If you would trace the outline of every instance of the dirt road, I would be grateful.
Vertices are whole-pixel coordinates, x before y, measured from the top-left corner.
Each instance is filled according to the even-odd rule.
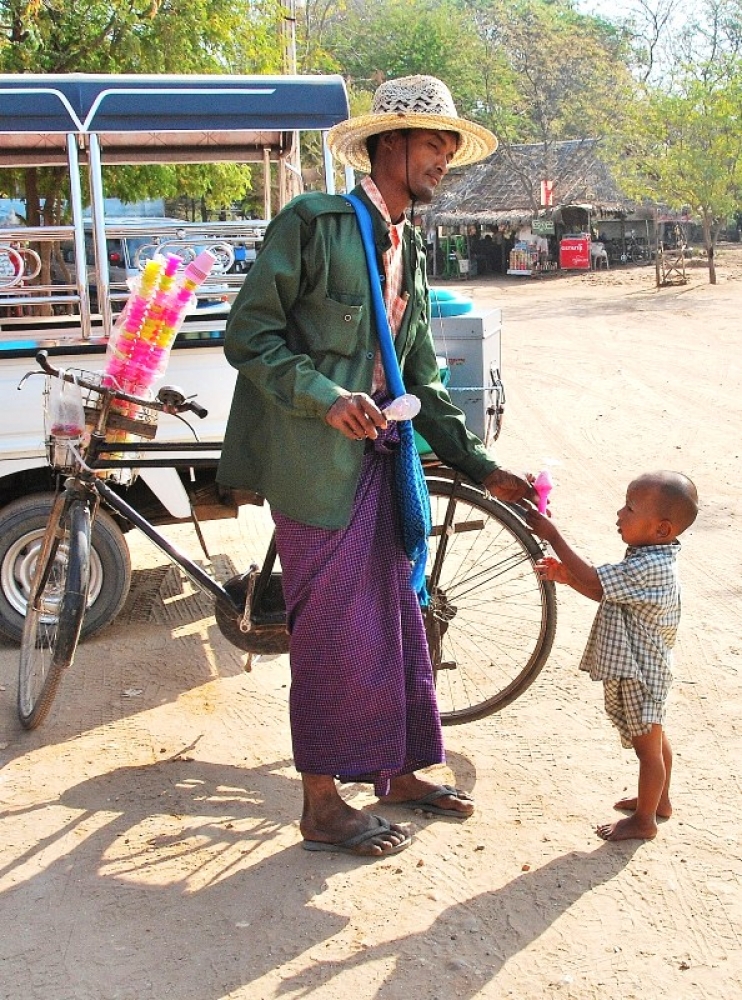
[[[742,722],[741,348],[742,252],[730,249],[720,258],[718,287],[710,288],[697,270],[687,286],[655,290],[652,268],[623,269],[547,280],[514,279],[466,284],[479,305],[502,307],[504,372],[508,394],[505,428],[497,450],[503,464],[535,470],[551,458],[558,483],[551,499],[556,518],[577,546],[595,561],[619,560],[623,547],[613,524],[627,484],[636,473],[660,467],[678,468],[696,480],[703,512],[683,543],[684,608],[667,729],[676,750],[672,816],[652,843],[603,844],[592,829],[611,818],[613,800],[636,785],[636,761],[622,750],[601,706],[601,690],[576,669],[595,606],[562,590],[555,650],[536,685],[501,715],[446,731],[450,762],[438,773],[476,795],[477,813],[465,824],[386,809],[391,819],[410,821],[417,837],[409,850],[389,860],[365,865],[343,856],[308,854],[299,847],[300,785],[292,768],[286,713],[288,670],[285,658],[261,661],[250,675],[215,627],[210,605],[142,541],[132,540],[136,574],[131,600],[115,625],[81,647],[48,721],[33,734],[20,731],[15,718],[16,648],[0,645],[0,996],[9,1000],[449,1000],[453,997],[586,1000],[731,998],[742,995],[742,839],[740,833]],[[238,521],[205,526],[216,569],[222,574],[262,553],[260,514],[252,510]],[[372,804],[368,791],[352,785],[347,794],[357,804]],[[171,535],[197,551],[182,528]]]

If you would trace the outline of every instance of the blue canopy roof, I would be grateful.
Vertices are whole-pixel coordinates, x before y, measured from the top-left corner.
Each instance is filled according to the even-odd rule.
[[[349,116],[348,101],[343,79],[338,76],[283,76],[87,75],[21,75],[0,75],[0,144],[5,150],[62,152],[67,134],[98,134],[102,149],[111,149],[116,162],[146,162],[147,136],[157,132],[158,159],[162,159],[163,147],[194,147],[194,133],[201,135],[210,159],[219,158],[219,147],[244,149],[246,159],[257,158],[248,154],[287,146],[286,133],[301,130],[325,130]]]

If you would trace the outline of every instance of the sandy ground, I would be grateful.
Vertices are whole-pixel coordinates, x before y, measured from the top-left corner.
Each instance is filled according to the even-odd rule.
[[[614,798],[636,787],[636,763],[621,747],[601,708],[601,690],[576,669],[595,606],[571,592],[560,591],[560,617],[554,651],[539,680],[518,702],[495,717],[447,731],[449,763],[437,773],[476,795],[476,817],[462,824],[386,808],[393,820],[409,820],[416,836],[410,850],[378,863],[304,852],[299,845],[300,785],[292,768],[286,710],[288,673],[285,658],[261,661],[250,675],[215,627],[210,606],[143,542],[132,539],[136,576],[132,598],[117,623],[81,648],[48,721],[36,733],[23,733],[15,720],[16,649],[0,645],[0,996],[9,1000],[346,1000],[485,998],[730,998],[742,995],[742,847],[740,829],[742,666],[740,491],[742,251],[724,251],[715,288],[695,269],[688,285],[655,290],[653,268],[634,268],[540,280],[512,278],[464,284],[480,305],[502,307],[507,414],[498,452],[502,463],[534,470],[551,458],[558,481],[552,507],[566,533],[594,561],[618,560],[623,550],[613,524],[629,479],[656,466],[680,469],[695,478],[704,508],[683,546],[684,605],[668,729],[676,751],[672,816],[652,843],[603,844],[592,830],[611,817]],[[241,520],[205,526],[216,570],[223,575],[262,552],[261,514],[252,509]],[[352,785],[347,794],[358,805],[372,806],[369,793]]]

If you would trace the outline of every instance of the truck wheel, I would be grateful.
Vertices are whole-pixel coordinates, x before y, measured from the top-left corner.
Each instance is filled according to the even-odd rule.
[[[23,631],[26,606],[37,556],[51,510],[53,498],[50,494],[35,494],[16,500],[0,510],[0,636],[20,643]],[[90,561],[90,583],[87,608],[82,624],[81,639],[89,637],[111,622],[120,611],[127,597],[131,581],[131,569],[129,551],[121,531],[109,514],[99,508],[93,525]]]

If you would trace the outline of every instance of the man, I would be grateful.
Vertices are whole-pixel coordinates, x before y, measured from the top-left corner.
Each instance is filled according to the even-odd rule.
[[[219,470],[221,483],[260,491],[270,503],[276,526],[291,642],[290,714],[295,765],[302,775],[304,804],[300,827],[307,850],[337,850],[366,857],[382,857],[407,847],[411,840],[404,828],[346,804],[337,791],[336,779],[371,782],[383,802],[422,807],[460,819],[472,814],[473,802],[466,794],[419,777],[416,771],[445,760],[431,667],[418,600],[409,584],[410,564],[403,549],[393,481],[393,433],[381,410],[388,397],[371,304],[369,276],[355,212],[343,197],[314,193],[295,198],[268,227],[262,249],[231,310],[225,341],[226,356],[239,372]],[[429,203],[450,166],[475,162],[496,149],[496,137],[479,125],[459,118],[447,87],[433,77],[409,77],[384,83],[375,94],[372,113],[334,126],[327,137],[330,150],[340,162],[371,174],[354,191],[371,212],[384,299],[406,388],[423,402],[415,426],[442,459],[456,466],[500,498],[512,502],[534,495],[528,479],[501,469],[472,434],[441,383],[429,325],[429,303],[424,248],[404,216],[411,203]]]

